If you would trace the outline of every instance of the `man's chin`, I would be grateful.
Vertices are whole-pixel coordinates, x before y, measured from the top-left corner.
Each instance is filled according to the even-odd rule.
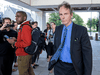
[[[65,21],[64,23],[63,21],[62,24],[66,25]]]
[[[17,24],[21,24],[23,22],[17,22]]]
[[[17,24],[20,24],[18,21]]]

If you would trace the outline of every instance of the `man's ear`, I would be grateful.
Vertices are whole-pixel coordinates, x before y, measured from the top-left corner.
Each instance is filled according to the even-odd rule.
[[[73,13],[71,13],[71,19],[73,17]]]
[[[28,18],[24,17],[24,21],[28,20],[26,19]]]

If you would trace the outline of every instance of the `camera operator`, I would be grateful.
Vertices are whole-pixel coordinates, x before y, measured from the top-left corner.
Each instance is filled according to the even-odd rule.
[[[0,75],[11,75],[12,71],[12,67],[14,56],[14,54],[15,50],[7,40],[9,38],[13,38],[11,39],[16,40],[17,36],[17,32],[13,30],[10,29],[10,25],[9,27],[8,24],[11,25],[11,19],[7,17],[3,19],[2,23],[3,25],[0,29]]]

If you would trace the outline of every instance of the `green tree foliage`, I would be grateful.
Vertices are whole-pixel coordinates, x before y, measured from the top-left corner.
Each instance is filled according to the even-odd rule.
[[[58,13],[52,13],[50,14],[49,23],[52,22],[54,22],[57,26],[61,25],[61,21]]]
[[[90,26],[91,26],[92,29],[96,29],[96,24],[98,24],[99,19],[97,18],[95,19],[94,17],[92,20],[92,23],[90,19],[87,21],[87,25],[90,29]],[[91,24],[92,25],[90,25],[90,24]]]
[[[73,16],[72,21],[76,24],[84,26],[84,22],[82,18],[78,15],[73,12]]]
[[[50,14],[49,23],[52,22],[54,22],[57,26],[61,25],[61,21],[58,13],[52,13]],[[82,18],[78,15],[74,13],[73,14],[73,18],[72,19],[75,24],[82,25],[83,27],[84,23],[83,25],[84,22]]]

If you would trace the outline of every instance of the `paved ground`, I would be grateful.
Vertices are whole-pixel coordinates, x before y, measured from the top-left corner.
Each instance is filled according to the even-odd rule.
[[[100,75],[100,41],[91,40],[91,44],[93,49],[93,68],[92,75]],[[46,53],[44,50],[40,56],[39,63],[38,61],[39,66],[40,67],[38,67],[34,70],[35,74],[35,75],[55,75],[52,73],[53,74],[49,74],[49,71],[47,70],[48,64],[46,57]],[[19,75],[18,72],[18,67],[17,69],[16,67],[17,71],[12,73],[12,75]]]
[[[93,68],[92,75],[100,75],[100,41],[91,41],[93,50]]]

